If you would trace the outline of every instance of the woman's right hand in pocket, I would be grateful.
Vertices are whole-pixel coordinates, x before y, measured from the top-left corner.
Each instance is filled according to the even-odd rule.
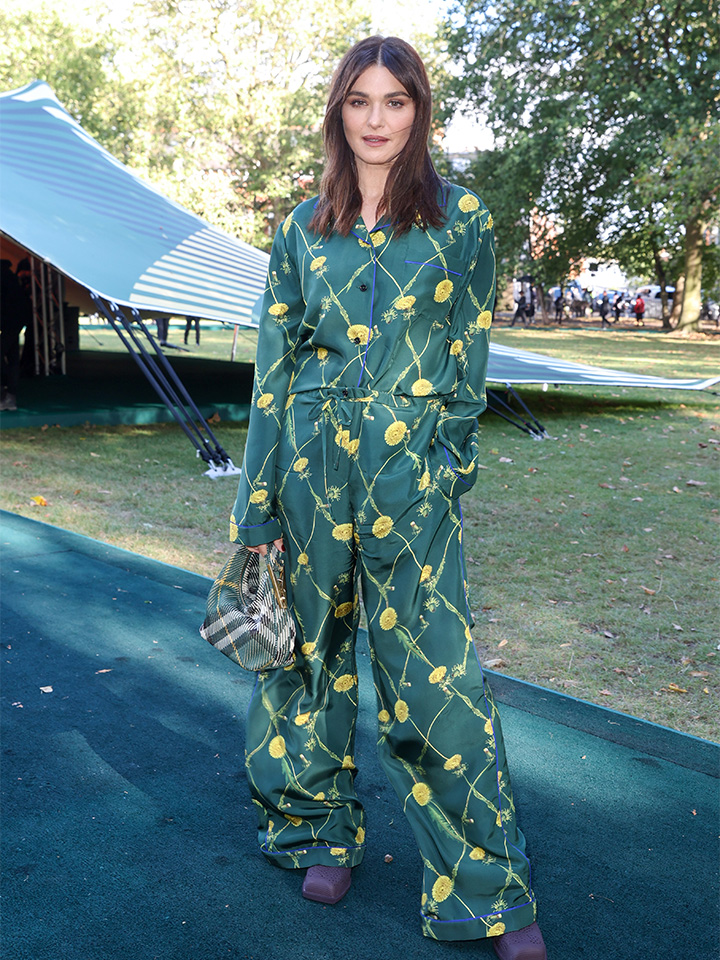
[[[257,553],[265,557],[271,544],[262,544],[262,545],[247,547],[249,551]],[[285,552],[284,543],[282,538],[278,538],[272,544],[281,552]]]

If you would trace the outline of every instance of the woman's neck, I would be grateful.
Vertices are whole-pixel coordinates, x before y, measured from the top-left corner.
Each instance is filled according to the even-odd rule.
[[[383,196],[389,170],[389,166],[357,163],[358,185],[362,198],[362,217],[367,229],[371,230],[376,225],[378,217],[378,208]]]

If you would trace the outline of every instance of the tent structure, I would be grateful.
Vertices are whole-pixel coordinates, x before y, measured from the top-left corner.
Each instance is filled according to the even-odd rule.
[[[494,343],[490,346],[487,379],[489,384],[504,384],[505,388],[523,409],[525,415],[520,414],[505,401],[497,389],[488,389],[488,409],[506,419],[535,439],[543,439],[548,436],[547,431],[532,414],[515,390],[515,386],[535,384],[544,385],[609,386],[663,389],[706,390],[720,382],[720,376],[702,379],[685,379],[665,378],[593,366],[555,358]]]
[[[213,227],[156,191],[124,166],[87,133],[62,106],[46,83],[37,81],[21,89],[0,95],[0,186],[0,229],[17,243],[98,296],[119,305],[173,315],[186,315],[250,325],[253,306],[264,289],[268,255]]]
[[[67,302],[87,307],[89,293],[93,309],[105,315],[206,463],[210,477],[237,471],[145,325],[140,311],[223,320],[240,325],[252,325],[252,309],[264,289],[268,255],[211,226],[168,199],[140,179],[84,131],[44,82],[35,82],[0,96],[0,226],[6,250],[11,244],[16,254],[32,256],[33,334],[37,371],[39,355],[43,355],[46,375],[57,358],[63,373],[66,347],[65,312]]]
[[[259,321],[252,311],[264,288],[268,255],[220,231],[168,199],[135,175],[82,129],[44,82],[35,82],[0,96],[0,240],[13,245],[18,256],[29,254],[38,261],[33,288],[36,317],[44,337],[46,373],[53,343],[48,340],[48,329],[58,320],[55,348],[64,363],[63,305],[67,300],[104,314],[208,465],[210,477],[236,471],[143,321],[153,315],[194,316],[255,328]],[[490,408],[538,439],[548,435],[514,391],[514,385],[536,383],[640,386],[700,390],[720,380],[667,380],[576,364],[493,344],[491,348],[488,382],[505,385],[525,409],[527,416],[518,418],[497,390],[490,391]]]

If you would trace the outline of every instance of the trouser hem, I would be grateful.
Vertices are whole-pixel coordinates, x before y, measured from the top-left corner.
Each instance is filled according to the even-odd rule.
[[[490,938],[505,933],[520,930],[530,925],[535,921],[537,912],[536,902],[534,901],[490,915],[445,921],[421,913],[422,931],[425,936],[440,941],[459,941]]]
[[[284,869],[304,869],[318,865],[327,866],[354,867],[360,864],[364,856],[365,846],[353,847],[332,847],[320,845],[285,851],[274,851],[262,846],[261,850],[264,856],[274,865]]]

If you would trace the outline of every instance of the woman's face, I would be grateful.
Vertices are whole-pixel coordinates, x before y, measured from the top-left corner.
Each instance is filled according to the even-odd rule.
[[[345,137],[359,165],[389,165],[396,159],[408,141],[415,116],[415,104],[406,90],[393,74],[386,67],[375,65],[368,68],[356,79],[342,106],[342,117]]]

